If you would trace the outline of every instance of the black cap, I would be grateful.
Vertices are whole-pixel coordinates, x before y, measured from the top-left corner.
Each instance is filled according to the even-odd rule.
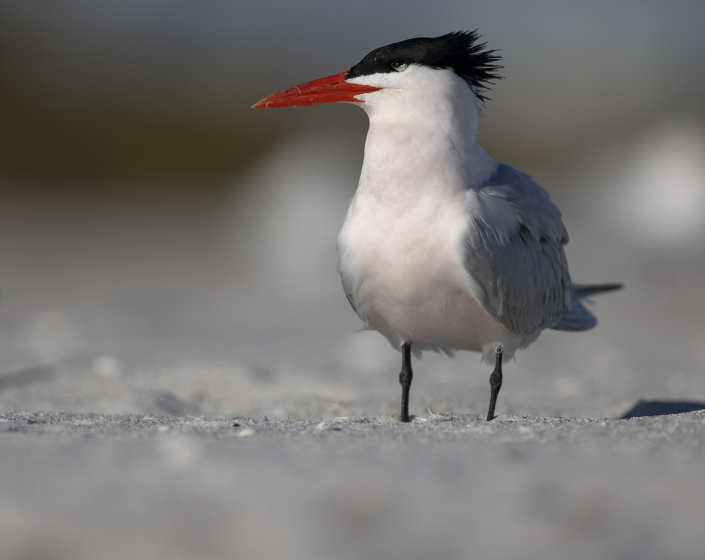
[[[479,37],[476,31],[460,31],[433,38],[415,38],[388,45],[374,50],[367,55],[346,74],[345,79],[381,73],[390,73],[403,70],[408,64],[418,64],[437,69],[451,69],[464,80],[480,100],[485,101],[482,91],[488,89],[490,82],[502,78],[497,72],[502,66],[495,64],[502,58],[494,54],[496,50],[485,50],[486,43],[478,43]]]

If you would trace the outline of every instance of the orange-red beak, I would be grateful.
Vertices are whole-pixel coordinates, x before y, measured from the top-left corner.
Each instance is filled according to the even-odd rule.
[[[252,108],[301,107],[334,102],[360,102],[355,96],[380,90],[376,87],[347,83],[344,79],[347,71],[339,74],[301,84],[275,93],[257,102]]]

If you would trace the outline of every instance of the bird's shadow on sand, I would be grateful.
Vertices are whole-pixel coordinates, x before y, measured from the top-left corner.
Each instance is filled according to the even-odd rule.
[[[646,417],[686,413],[701,410],[705,410],[705,402],[687,401],[650,401],[640,400],[628,411],[620,419],[626,419],[638,417]]]

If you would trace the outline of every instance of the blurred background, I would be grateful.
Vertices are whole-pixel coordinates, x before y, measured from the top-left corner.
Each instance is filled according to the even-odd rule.
[[[226,413],[261,411],[276,416],[294,415],[289,391],[313,391],[333,379],[329,394],[341,395],[341,383],[358,384],[368,394],[370,379],[380,379],[391,411],[396,410],[398,355],[375,333],[354,333],[361,325],[344,298],[336,272],[335,240],[345,206],[356,187],[367,124],[365,113],[347,104],[296,110],[252,111],[250,105],[276,90],[347,69],[374,48],[403,39],[478,28],[484,40],[503,57],[505,79],[495,85],[480,127],[479,142],[496,161],[509,163],[535,176],[561,208],[572,239],[567,251],[576,282],[625,282],[624,292],[599,297],[595,309],[602,325],[579,336],[550,332],[509,367],[527,379],[513,397],[508,383],[505,404],[536,412],[566,413],[562,399],[583,399],[583,414],[640,398],[705,398],[705,75],[703,71],[705,4],[694,0],[604,2],[600,1],[394,2],[252,1],[125,0],[100,2],[0,0],[0,373],[6,374],[2,406],[116,412],[141,410],[137,403],[108,406],[97,401],[60,400],[54,388],[40,401],[22,400],[21,384],[62,367],[109,379],[147,368],[184,371],[185,388],[173,388],[186,410]],[[444,387],[418,391],[451,408],[465,405],[450,398],[469,382],[485,391],[487,373],[474,354],[452,360],[431,358],[420,367]],[[549,391],[534,411],[523,396],[539,373],[548,377]],[[285,385],[275,414],[260,399],[276,394],[272,379]],[[243,395],[246,381],[259,390],[257,399],[220,398],[227,390]],[[208,386],[207,373],[218,370],[222,385]]]
[[[705,408],[705,4],[702,0],[376,1],[271,0],[0,0],[0,540],[4,558],[405,558],[494,558],[687,559],[703,556],[701,416],[665,419],[661,432],[645,419],[590,424],[572,440],[565,428],[584,424],[535,417],[619,418],[633,411],[660,414]],[[379,334],[362,331],[341,290],[334,244],[346,203],[355,191],[367,126],[365,113],[351,104],[255,112],[250,105],[279,89],[346,70],[373,49],[403,39],[475,28],[503,58],[503,79],[491,90],[478,141],[493,158],[531,173],[560,207],[572,241],[566,248],[575,282],[624,282],[626,289],[594,299],[598,328],[579,334],[548,332],[507,366],[497,412],[506,416],[489,425],[447,413],[486,413],[489,369],[471,352],[452,358],[430,355],[415,364],[410,413],[442,420],[407,426],[397,425],[399,356]],[[334,432],[333,417],[373,418]],[[308,424],[264,422],[268,419],[309,420]]]

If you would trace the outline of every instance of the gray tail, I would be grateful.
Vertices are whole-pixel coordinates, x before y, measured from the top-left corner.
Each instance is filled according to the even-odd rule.
[[[571,302],[570,309],[566,310],[555,325],[550,327],[555,330],[572,331],[580,331],[589,329],[595,326],[597,322],[595,318],[583,305],[580,300],[587,297],[604,292],[623,288],[623,284],[611,283],[613,284],[589,285],[571,285],[570,289],[571,293]]]
[[[624,284],[614,283],[609,284],[589,285],[580,285],[572,284],[571,289],[577,297],[579,299],[585,298],[599,293],[621,289]]]

